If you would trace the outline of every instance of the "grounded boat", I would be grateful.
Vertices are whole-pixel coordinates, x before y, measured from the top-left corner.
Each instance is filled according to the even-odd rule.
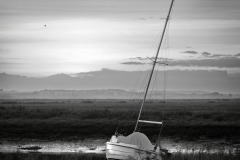
[[[174,1],[175,0],[172,0],[171,3],[165,23],[160,41],[155,58],[154,58],[151,72],[148,81],[144,95],[140,110],[134,131],[133,133],[127,136],[123,136],[116,134],[111,137],[110,141],[106,143],[106,158],[108,159],[125,160],[139,160],[152,159],[161,160],[162,151],[160,145],[160,141],[159,139],[157,145],[152,145],[152,144],[145,134],[138,132],[137,131],[139,122],[140,123],[146,123],[162,125],[162,122],[150,121],[144,120],[140,120],[141,114],[147,95],[148,91],[151,81],[154,70],[157,63],[158,57],[159,52],[162,44],[165,33],[171,13]]]

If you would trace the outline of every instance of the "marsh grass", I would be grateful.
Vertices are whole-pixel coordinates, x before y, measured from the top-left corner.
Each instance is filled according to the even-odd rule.
[[[23,153],[0,153],[0,159],[3,160],[106,160],[105,155],[105,154],[57,154],[52,154],[32,153],[27,153],[29,154]],[[208,153],[200,153],[202,152],[196,153],[184,153],[178,152],[169,157],[163,159],[166,160],[238,160],[240,159],[240,155],[234,155],[230,153],[227,154],[223,153],[216,153],[212,154]]]
[[[183,153],[180,152],[173,154],[172,157],[165,159],[166,160],[238,160],[240,159],[240,155],[238,154],[239,155],[234,155],[231,153],[225,154],[227,153],[205,153],[201,152],[197,153]]]
[[[132,101],[128,100],[0,100],[0,138],[41,138],[46,137],[56,139],[61,138],[78,137],[85,138],[94,136],[98,137],[102,136],[107,137],[114,133],[118,126],[123,132],[132,133],[138,114],[140,101],[136,100]],[[152,101],[146,104],[142,113],[142,119],[164,121],[163,136],[178,136],[185,139],[190,139],[202,137],[211,138],[239,138],[240,132],[240,107],[239,109],[240,100],[167,100],[167,103],[163,104],[156,101]],[[152,125],[142,125],[141,130],[151,137],[158,134],[159,128]]]
[[[33,153],[0,153],[0,159],[3,160],[106,160],[105,155],[106,154],[78,154],[80,153],[72,154],[51,154]]]

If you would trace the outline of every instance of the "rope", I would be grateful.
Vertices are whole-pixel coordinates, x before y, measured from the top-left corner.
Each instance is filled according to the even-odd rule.
[[[167,82],[168,72],[168,68],[165,64],[164,66],[163,77],[164,78],[163,81],[164,81],[163,84],[163,108],[167,107],[166,106],[166,92]],[[169,21],[166,32],[166,36],[164,37],[166,37],[165,41],[166,45],[165,54],[165,60],[167,65],[168,63],[168,49],[170,48],[169,45],[169,29],[170,23]],[[158,141],[155,146],[156,149],[159,144],[159,148],[161,152],[161,135],[163,127],[163,123],[160,128],[159,134],[158,137]],[[162,118],[163,120],[161,121],[164,121],[164,111],[160,113],[162,113]],[[173,2],[173,6],[174,8],[174,4]]]

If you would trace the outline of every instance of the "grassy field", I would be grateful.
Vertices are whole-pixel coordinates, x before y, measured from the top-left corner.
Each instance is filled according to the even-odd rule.
[[[0,159],[3,160],[106,160],[105,155],[106,154],[38,154],[34,153],[30,154],[16,153],[0,153]],[[164,158],[164,160],[238,160],[240,159],[240,155],[227,154],[221,153],[216,154],[200,153],[195,154],[193,153],[184,154],[182,153],[176,153],[169,157]]]
[[[40,100],[33,99],[29,100],[0,100],[0,139],[14,138],[41,139],[53,139],[69,140],[89,138],[109,138],[118,128],[118,132],[129,134],[133,131],[139,111],[141,101],[137,100],[49,100]],[[162,137],[171,137],[189,140],[200,139],[211,139],[224,138],[229,141],[236,142],[240,140],[240,99],[234,99],[230,100],[225,99],[223,100],[168,100],[164,103],[160,101],[148,101],[143,109],[142,119],[151,120],[164,121]],[[159,131],[159,127],[155,125],[149,125],[141,125],[141,131],[145,133],[154,141]]]

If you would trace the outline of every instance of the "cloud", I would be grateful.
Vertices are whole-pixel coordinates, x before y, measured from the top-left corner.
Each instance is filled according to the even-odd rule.
[[[135,57],[131,58],[128,59],[132,60],[146,60],[148,58],[138,57]]]
[[[193,51],[184,51],[186,52],[181,52],[184,53],[193,54],[197,54],[199,52]]]
[[[234,55],[237,57],[240,57],[240,53]]]
[[[213,54],[209,52],[202,52],[201,55],[205,58],[209,58],[207,59],[212,58],[232,58],[239,57],[240,55],[240,53],[234,55],[226,54]],[[195,55],[201,52],[193,51],[185,51],[181,53],[195,54]]]
[[[124,62],[120,64],[129,65],[144,65],[146,63],[139,62],[132,61],[128,62]]]
[[[208,52],[204,52],[202,53],[203,57],[211,58],[224,59],[230,59],[228,58],[233,59],[237,57],[240,56],[240,53],[235,55],[227,54],[222,55],[224,54],[212,54]]]
[[[229,59],[233,59],[239,56],[240,56],[240,53],[239,55],[235,54],[237,55],[229,55],[231,54],[225,55],[217,54],[213,54],[210,56],[208,57],[215,58],[227,59],[231,58]]]
[[[128,58],[131,60],[141,60],[139,61],[148,60],[152,60],[152,61],[156,58],[154,57],[145,57],[147,58],[139,57],[135,57],[133,58]],[[166,58],[158,58],[158,61],[169,61],[174,59]]]
[[[0,53],[3,54],[9,52],[9,49],[1,48],[0,49]]]
[[[214,54],[208,57],[215,58],[217,58],[225,56],[223,55],[218,54]]]
[[[1,67],[4,66],[17,65],[21,65],[25,63],[20,62],[1,62],[0,60],[0,65]]]
[[[204,52],[203,51],[202,56],[207,57],[208,57],[212,54],[208,52]]]
[[[200,53],[203,57],[202,58],[196,57],[194,58],[196,59],[183,59],[185,60],[178,59],[160,58],[159,57],[157,61],[159,62],[168,63],[169,66],[191,67],[208,67],[227,68],[240,68],[240,58],[239,60],[240,53],[235,55],[225,54],[226,55],[218,54],[212,54],[208,52],[204,52],[202,53],[194,51],[185,51],[188,52]],[[137,57],[133,58],[128,58],[136,61],[125,62],[121,64],[133,65],[148,64],[153,64],[148,62],[153,61],[154,59],[154,57],[145,57],[147,58],[140,57]],[[137,62],[140,61],[142,62]]]
[[[146,18],[141,18],[143,17],[139,18],[141,20],[146,20]]]
[[[187,66],[192,67],[190,66],[205,67],[210,67],[227,68],[240,68],[240,59],[235,57],[224,57],[220,58],[214,59],[209,58],[207,59],[189,60],[174,60],[170,62],[169,61],[169,66]]]

